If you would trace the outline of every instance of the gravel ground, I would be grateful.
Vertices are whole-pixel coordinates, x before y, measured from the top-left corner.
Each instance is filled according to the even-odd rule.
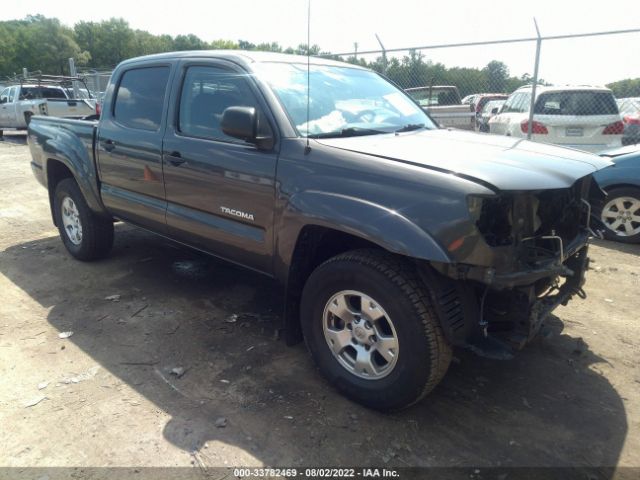
[[[303,346],[288,347],[274,334],[281,304],[274,286],[266,279],[222,263],[126,225],[118,224],[113,254],[106,260],[91,264],[77,262],[67,255],[51,222],[46,192],[32,177],[24,136],[16,133],[0,144],[0,466],[118,466],[341,465],[364,466],[640,466],[640,331],[638,324],[640,280],[640,247],[598,241],[591,247],[593,263],[585,288],[589,297],[559,308],[548,322],[552,335],[536,341],[510,362],[489,361],[459,350],[443,382],[425,401],[404,412],[386,415],[364,409],[338,395],[316,372]],[[74,332],[67,338],[59,338],[62,332]]]

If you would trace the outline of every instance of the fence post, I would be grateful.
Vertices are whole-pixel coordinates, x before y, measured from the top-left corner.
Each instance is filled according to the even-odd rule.
[[[528,140],[531,140],[533,124],[534,110],[535,102],[536,98],[536,94],[538,79],[539,63],[542,40],[536,19],[534,18],[534,23],[536,30],[537,35],[535,61],[534,68],[533,81],[530,104],[527,137]]]
[[[76,72],[75,63],[73,58],[69,58],[68,61],[69,61],[70,75],[70,76],[75,77],[77,76]],[[72,81],[72,82],[74,97],[76,99],[80,98],[79,88],[76,81]]]
[[[94,70],[93,74],[94,86],[93,84],[94,90],[93,94],[94,93],[96,97],[98,96],[101,89],[100,82],[100,77],[97,70]]]
[[[387,68],[387,59],[386,50],[380,38],[376,32],[375,36],[380,46],[382,51],[383,69],[383,73],[386,74]]]

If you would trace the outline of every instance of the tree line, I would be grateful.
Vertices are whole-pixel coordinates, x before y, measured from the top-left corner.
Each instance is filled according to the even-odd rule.
[[[531,83],[531,75],[512,76],[504,63],[496,60],[490,62],[483,68],[446,67],[443,63],[434,63],[418,51],[410,51],[401,58],[380,56],[370,61],[356,56],[341,58],[323,50],[316,44],[308,48],[306,44],[285,48],[276,42],[256,44],[242,40],[216,40],[207,42],[192,34],[174,36],[152,34],[146,31],[131,28],[124,19],[116,18],[98,22],[79,21],[72,28],[64,25],[57,19],[34,15],[21,20],[0,21],[0,79],[21,74],[23,68],[44,73],[65,75],[69,73],[68,58],[74,58],[77,66],[89,69],[111,69],[121,61],[136,56],[172,51],[215,49],[231,49],[254,50],[301,54],[321,55],[361,65],[383,73],[402,88],[433,85],[457,85],[461,96],[481,92],[498,92],[509,93],[521,86]],[[640,78],[619,81],[609,85],[617,96],[640,96]]]

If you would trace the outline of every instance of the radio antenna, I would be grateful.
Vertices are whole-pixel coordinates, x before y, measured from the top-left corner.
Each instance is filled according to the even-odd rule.
[[[308,0],[307,19],[307,86],[307,98],[306,115],[307,119],[306,124],[306,141],[305,154],[309,154],[311,150],[309,139],[310,106],[310,22],[311,4],[311,0]]]

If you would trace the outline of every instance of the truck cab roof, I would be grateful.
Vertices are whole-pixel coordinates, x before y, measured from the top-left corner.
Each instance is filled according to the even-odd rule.
[[[170,52],[137,57],[124,61],[120,65],[124,66],[145,61],[166,60],[171,60],[187,58],[223,58],[247,66],[253,63],[266,63],[275,62],[297,64],[306,64],[308,60],[312,65],[321,65],[347,67],[357,69],[365,69],[359,66],[316,56],[309,56],[271,52],[234,50],[198,50],[192,51]]]

